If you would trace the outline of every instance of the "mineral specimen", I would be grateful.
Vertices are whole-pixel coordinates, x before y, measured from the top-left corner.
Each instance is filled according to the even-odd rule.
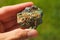
[[[31,28],[36,29],[38,25],[42,23],[42,10],[39,8],[35,6],[29,6],[31,7],[27,7],[22,11],[17,14],[17,22],[20,26],[20,28]]]

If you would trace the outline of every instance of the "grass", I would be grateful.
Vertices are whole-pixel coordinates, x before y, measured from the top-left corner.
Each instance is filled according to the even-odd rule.
[[[60,0],[21,0],[23,1],[19,0],[0,0],[0,7],[9,5],[18,4],[19,3],[31,1],[35,3],[34,4],[41,8],[42,8],[44,14],[43,17],[43,23],[40,25],[39,26],[37,29],[39,34],[40,35],[36,38],[30,39],[33,40],[60,40]]]

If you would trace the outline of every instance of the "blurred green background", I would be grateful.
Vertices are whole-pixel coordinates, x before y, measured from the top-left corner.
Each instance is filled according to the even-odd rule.
[[[42,8],[44,14],[43,17],[43,23],[40,25],[39,26],[37,29],[39,34],[39,36],[35,38],[30,39],[33,40],[60,40],[60,0],[0,0],[0,7],[10,5],[21,3],[31,1],[37,6],[41,8]]]

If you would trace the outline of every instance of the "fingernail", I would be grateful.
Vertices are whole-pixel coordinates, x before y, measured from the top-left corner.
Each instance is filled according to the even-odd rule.
[[[36,37],[38,35],[37,31],[33,29],[34,30],[32,30],[28,32],[28,37]]]

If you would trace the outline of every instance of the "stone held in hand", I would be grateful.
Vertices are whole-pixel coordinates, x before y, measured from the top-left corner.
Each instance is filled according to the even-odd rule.
[[[42,10],[39,8],[35,6],[30,6],[32,7],[27,7],[22,11],[17,14],[17,22],[20,26],[20,28],[29,28],[36,29],[38,26],[39,25],[42,23]]]

